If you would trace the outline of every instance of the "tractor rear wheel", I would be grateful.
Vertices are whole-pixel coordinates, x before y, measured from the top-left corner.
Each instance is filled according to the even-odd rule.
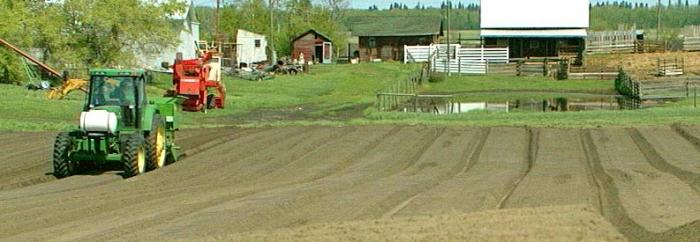
[[[151,131],[150,131],[146,141],[148,156],[147,169],[152,170],[164,167],[166,164],[167,147],[165,127],[159,114],[153,116],[153,121]]]
[[[139,135],[131,135],[130,137],[126,138],[123,145],[122,156],[122,161],[124,172],[123,177],[126,178],[132,177],[146,172],[146,147],[143,137]]]
[[[67,133],[60,133],[56,138],[54,146],[53,161],[53,166],[54,170],[53,175],[57,178],[63,178],[71,176],[75,174],[76,168],[76,164],[70,160],[70,153],[72,152],[73,144],[73,138]]]

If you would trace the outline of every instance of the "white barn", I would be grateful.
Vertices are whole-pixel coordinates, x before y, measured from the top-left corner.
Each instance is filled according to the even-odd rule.
[[[510,58],[537,57],[548,57],[559,56],[563,54],[575,54],[584,50],[585,46],[585,40],[589,26],[589,0],[523,0],[519,1],[507,0],[481,0],[481,36],[486,46],[507,46],[510,51]]]
[[[195,11],[193,2],[189,1],[184,13],[181,14],[172,18],[173,21],[182,27],[179,36],[179,42],[176,47],[163,50],[159,53],[144,57],[140,62],[141,67],[145,69],[161,71],[171,71],[161,67],[161,63],[166,62],[172,65],[177,53],[183,53],[183,59],[193,59],[197,57],[196,42],[200,40],[200,24],[198,21]]]
[[[261,34],[256,33],[241,29],[240,28],[237,32],[236,42],[237,46],[237,63],[245,63],[249,64],[267,60],[267,56],[266,52],[267,46],[267,41],[265,36]]]

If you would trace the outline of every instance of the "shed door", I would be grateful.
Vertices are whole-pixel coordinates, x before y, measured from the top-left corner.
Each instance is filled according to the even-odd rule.
[[[330,42],[324,42],[323,45],[323,58],[322,62],[325,64],[329,64],[332,63],[332,43]]]

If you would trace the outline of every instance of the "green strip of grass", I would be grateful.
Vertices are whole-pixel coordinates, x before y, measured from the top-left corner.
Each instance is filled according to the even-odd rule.
[[[367,118],[383,123],[433,124],[446,125],[475,126],[517,126],[550,127],[584,128],[597,127],[623,127],[644,126],[665,125],[677,123],[693,125],[700,124],[700,109],[689,107],[662,107],[639,110],[609,111],[561,112],[538,113],[520,112],[511,113],[482,111],[440,116],[431,114],[419,113],[399,113],[395,112],[387,113],[373,113]]]

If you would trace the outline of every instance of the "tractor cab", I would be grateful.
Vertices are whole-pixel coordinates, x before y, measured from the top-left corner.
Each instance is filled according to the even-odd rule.
[[[143,109],[147,104],[145,89],[145,78],[144,71],[140,70],[117,70],[104,69],[100,70],[93,70],[90,74],[90,84],[88,96],[88,100],[84,109],[85,112],[98,111],[106,111],[115,114],[119,121],[120,127],[140,128],[140,122],[136,122],[143,114]]]

